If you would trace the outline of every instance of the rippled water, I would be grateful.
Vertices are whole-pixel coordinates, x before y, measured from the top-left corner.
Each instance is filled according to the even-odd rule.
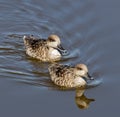
[[[35,0],[16,0],[11,1],[7,0],[5,1],[1,0],[0,3],[0,90],[1,94],[0,103],[0,115],[5,117],[8,116],[19,117],[23,117],[58,116],[67,116],[71,117],[76,116],[91,116],[96,117],[107,116],[111,117],[119,115],[119,107],[120,109],[119,101],[120,95],[119,91],[120,73],[120,56],[119,52],[120,46],[119,47],[120,41],[120,22],[119,24],[120,18],[119,12],[120,8],[120,2],[117,0],[112,1],[108,0],[103,0],[99,1],[93,0],[89,1],[77,0],[76,1],[70,0],[47,0],[43,1]],[[96,81],[89,85],[95,85],[102,80],[102,84],[96,87],[91,88],[86,90],[73,91],[62,91],[52,83],[49,77],[48,70],[47,70],[49,63],[40,63],[38,60],[32,59],[26,55],[22,38],[26,34],[32,34],[40,37],[47,38],[51,33],[58,34],[61,38],[64,47],[66,47],[70,53],[70,55],[63,59],[60,63],[66,64],[70,64],[74,65],[78,63],[83,63],[87,64],[91,74],[96,78]]]

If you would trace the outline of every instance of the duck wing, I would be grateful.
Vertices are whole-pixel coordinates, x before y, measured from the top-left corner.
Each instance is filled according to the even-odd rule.
[[[24,36],[23,38],[25,46],[28,46],[32,48],[32,49],[39,48],[39,47],[44,45],[44,47],[47,43],[45,39],[42,39],[36,38],[32,36]]]
[[[58,77],[62,77],[66,74],[70,74],[71,72],[72,70],[73,72],[73,68],[72,67],[68,65],[54,64],[49,67],[49,71],[55,74],[57,78]]]

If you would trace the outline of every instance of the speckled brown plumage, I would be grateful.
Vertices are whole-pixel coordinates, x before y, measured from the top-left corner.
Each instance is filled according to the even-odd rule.
[[[25,38],[25,44],[32,48],[33,49],[37,49],[42,46],[46,46],[47,48],[47,44],[45,39],[39,39],[29,38]]]
[[[56,85],[65,87],[70,88],[80,87],[84,87],[86,85],[86,81],[82,78],[82,74],[81,77],[78,73],[77,75],[77,67],[72,67],[67,65],[63,65],[55,63],[55,64],[50,65],[48,69],[49,69],[49,74],[50,72],[51,79]]]
[[[27,37],[29,38],[25,38],[24,41],[26,49],[26,53],[30,56],[34,58],[36,58],[44,61],[44,58],[46,58],[48,54],[49,47],[47,45],[46,40],[39,39],[35,39],[31,37]]]
[[[62,56],[60,52],[58,51],[57,47],[60,43],[60,41],[59,37],[55,35],[51,35],[51,36],[47,38],[49,39],[44,40],[46,39],[42,39],[36,38],[32,36],[25,36],[23,37],[24,43],[26,49],[26,53],[30,56],[34,58],[38,59],[44,62],[49,62],[56,61],[60,60]]]

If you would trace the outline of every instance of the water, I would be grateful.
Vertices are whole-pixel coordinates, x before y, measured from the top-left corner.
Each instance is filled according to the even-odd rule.
[[[119,30],[120,32],[120,17],[119,13],[120,9],[120,2],[117,0],[112,1],[108,0],[104,0],[98,1],[94,0],[88,1],[90,0],[83,1],[75,0],[77,1],[69,0],[47,0],[43,1],[35,0],[20,0],[18,1],[0,0],[0,93],[1,91],[0,100],[0,116],[7,117],[7,116],[20,117],[38,117],[43,116],[47,117],[50,116],[67,116],[71,117],[76,116],[91,116],[96,117],[106,116],[113,117],[114,115],[118,116],[120,114],[119,110],[120,107],[119,102],[120,96],[119,89],[120,75],[119,71],[120,67],[120,57],[119,53],[120,35]],[[60,63],[66,64],[70,64],[74,65],[78,63],[83,63],[87,64],[91,74],[96,78],[96,81],[90,84],[95,85],[103,80],[100,85],[86,90],[76,91],[75,90],[63,91],[54,85],[50,80],[47,68],[49,64],[47,63],[41,63],[37,60],[32,59],[25,54],[24,46],[22,38],[24,34],[32,34],[41,37],[46,38],[52,33],[57,34],[62,38],[63,46],[67,48],[70,53],[70,55],[63,59]],[[81,105],[82,100],[83,101],[86,105],[86,109],[81,109],[85,106]]]

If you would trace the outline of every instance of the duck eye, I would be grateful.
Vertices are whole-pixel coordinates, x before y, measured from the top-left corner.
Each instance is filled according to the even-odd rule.
[[[79,70],[84,70],[81,68],[76,68]]]
[[[49,38],[50,43],[51,42],[55,42],[55,40],[51,38]]]

